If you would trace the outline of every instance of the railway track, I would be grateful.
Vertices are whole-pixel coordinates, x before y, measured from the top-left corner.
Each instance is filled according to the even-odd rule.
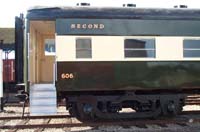
[[[8,132],[14,132],[20,129],[35,129],[35,132],[40,132],[47,128],[58,128],[67,129],[75,127],[88,127],[111,126],[120,126],[124,127],[131,126],[141,127],[145,128],[148,125],[157,125],[162,127],[166,127],[168,123],[169,124],[174,124],[182,126],[187,126],[189,122],[190,123],[193,123],[200,122],[200,116],[197,118],[192,119],[192,121],[190,117],[180,116],[176,118],[162,118],[155,120],[145,119],[144,121],[143,119],[137,120],[103,120],[89,121],[79,122],[81,121],[76,122],[72,122],[73,119],[74,118],[68,115],[53,115],[51,116],[27,116],[22,119],[22,118],[18,116],[12,117],[0,117],[0,129],[7,129],[11,130]],[[189,115],[200,114],[200,111],[185,111],[181,114],[184,115]],[[52,120],[56,120],[57,119],[62,119],[63,121],[62,123],[56,122],[52,122]],[[14,121],[12,120],[17,120],[17,123],[10,125],[9,121]],[[30,123],[34,121],[35,119],[36,123]],[[38,120],[42,120],[40,122],[36,121]]]
[[[25,117],[19,116],[8,116],[0,117],[0,121],[3,120],[13,120],[28,119],[50,119],[48,118],[52,119],[56,119],[61,118],[59,119],[66,118],[72,118],[72,116],[68,114],[65,114],[61,115],[55,115],[41,116],[23,116]],[[183,115],[197,115],[195,114],[200,115],[200,110],[194,110],[192,111],[184,111],[180,114]]]
[[[58,118],[70,118],[73,116],[67,115],[52,115],[48,116],[23,116],[25,117],[18,116],[14,116],[0,117],[0,120],[11,120],[26,119],[42,119],[53,118],[51,119]]]
[[[60,115],[44,116],[31,116],[27,115],[22,118],[21,116],[0,117],[0,129],[8,129],[8,132],[15,132],[22,129],[34,129],[34,132],[41,132],[46,129],[54,128],[58,128],[63,130],[66,131],[70,131],[71,128],[86,127],[91,127],[95,128],[101,126],[114,126],[129,127],[131,126],[145,128],[149,125],[154,125],[162,127],[167,127],[169,123],[170,124],[174,124],[180,126],[186,126],[191,123],[200,123],[200,111],[183,111],[180,116],[177,117],[179,118],[169,118],[154,120],[146,120],[148,119],[142,120],[109,120],[105,121],[98,120],[90,122],[85,122],[87,121],[81,122],[77,121],[75,122],[71,121],[75,119],[65,112]],[[200,105],[200,95],[189,95],[186,100],[186,105]],[[18,107],[23,106],[20,104],[9,104],[6,106]],[[51,122],[54,120],[62,120],[62,122]],[[59,105],[57,106],[63,106],[63,103],[58,103]],[[188,115],[194,115],[191,119]],[[13,124],[8,123],[11,122],[17,122]],[[196,117],[195,114],[199,118],[192,118]],[[40,119],[40,122],[36,121]],[[31,123],[35,121],[37,123]]]

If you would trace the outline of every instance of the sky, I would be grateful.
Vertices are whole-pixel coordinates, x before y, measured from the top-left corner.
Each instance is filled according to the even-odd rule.
[[[98,7],[122,7],[123,4],[128,3],[134,3],[138,6],[136,7],[157,8],[171,8],[175,5],[180,5],[180,4],[189,6],[187,7],[190,8],[199,8],[200,10],[200,1],[198,0],[0,0],[0,28],[5,27],[14,27],[14,24],[15,16],[19,16],[21,12],[22,13],[26,14],[27,10],[31,8],[29,7],[40,6],[76,6],[76,3],[86,2],[91,4],[91,6]]]

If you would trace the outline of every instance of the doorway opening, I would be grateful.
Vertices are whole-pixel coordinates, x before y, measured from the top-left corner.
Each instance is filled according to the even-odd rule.
[[[55,62],[55,21],[30,21],[30,25],[29,44],[29,50],[28,48],[29,54],[29,78],[30,84],[41,84],[54,83],[55,74],[55,66],[54,68]]]

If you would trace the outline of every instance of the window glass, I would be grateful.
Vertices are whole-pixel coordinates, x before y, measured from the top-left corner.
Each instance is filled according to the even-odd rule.
[[[131,59],[131,57],[135,58],[136,57],[140,57],[155,58],[155,40],[153,39],[126,39],[124,42],[124,47],[125,57],[130,57]]]
[[[190,48],[189,49],[193,48],[196,49],[200,49],[200,40],[184,40],[184,49]]]
[[[184,51],[183,49],[184,54],[183,52],[184,57],[193,57],[191,58],[196,57],[200,57],[200,40],[184,40],[183,45]]]
[[[200,50],[184,50],[184,57],[200,57]]]
[[[155,57],[155,51],[153,50],[127,50],[125,53],[125,57]]]
[[[46,56],[51,55],[55,55],[55,39],[45,39],[45,54]]]
[[[145,49],[143,48],[147,49],[151,48],[149,49],[155,49],[155,44],[154,40],[147,39],[145,40],[129,39],[126,39],[125,42],[125,48],[136,48]]]
[[[80,38],[82,39],[76,39],[76,58],[92,58],[92,54],[90,53],[92,53],[91,48],[91,39],[86,39]]]

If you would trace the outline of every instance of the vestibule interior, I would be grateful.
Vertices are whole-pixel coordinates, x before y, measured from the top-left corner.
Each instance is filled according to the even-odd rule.
[[[55,61],[55,22],[53,21],[30,21],[30,25],[29,44],[29,80],[31,84],[38,83],[53,83],[54,73],[54,69],[53,69]]]

